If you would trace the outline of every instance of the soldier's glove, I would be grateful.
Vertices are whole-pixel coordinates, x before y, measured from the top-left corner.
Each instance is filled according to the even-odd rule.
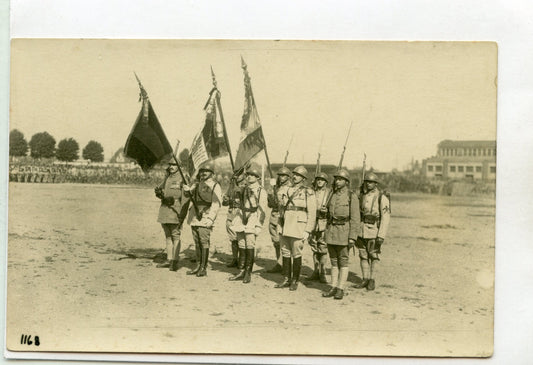
[[[163,196],[163,191],[160,187],[156,187],[154,190],[156,197],[160,199],[163,199],[164,195]]]
[[[162,201],[164,205],[170,206],[174,205],[175,201],[175,198],[171,196],[167,197],[163,197]]]
[[[379,237],[378,236],[375,240],[375,250],[377,253],[381,253],[381,247],[384,242],[384,239]]]

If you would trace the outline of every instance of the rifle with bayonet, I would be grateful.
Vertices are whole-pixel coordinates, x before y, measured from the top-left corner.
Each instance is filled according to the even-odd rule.
[[[349,128],[345,142],[344,146],[343,147],[343,151],[342,151],[338,167],[338,169],[339,171],[342,167],[342,165],[346,148],[350,133],[353,123],[353,121],[352,121]]]
[[[288,145],[285,155],[283,163],[283,165],[281,166],[285,167],[286,165],[287,160],[289,153],[290,148],[292,143],[293,137],[295,135],[291,135],[291,138]]]

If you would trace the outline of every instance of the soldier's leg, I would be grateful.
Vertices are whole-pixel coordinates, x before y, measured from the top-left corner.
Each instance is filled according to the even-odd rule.
[[[172,253],[172,246],[171,229],[169,225],[164,223],[161,224],[165,235],[166,244],[165,248],[167,257],[165,261],[161,263],[160,263],[155,267],[160,268],[168,268],[170,264],[170,261]]]
[[[290,290],[296,290],[298,286],[302,263],[302,251],[304,247],[304,241],[297,239],[292,239],[292,254],[293,258],[292,267],[292,278],[290,286]]]
[[[245,233],[246,249],[245,275],[243,279],[243,283],[249,283],[251,280],[251,273],[252,273],[255,256],[255,249],[256,237],[254,233]]]
[[[231,227],[232,221],[228,219],[227,221],[226,219],[226,230],[228,234],[228,237],[231,243],[232,259],[226,266],[227,267],[237,267],[238,265],[238,254],[239,252],[237,239],[236,234]]]
[[[336,293],[338,289],[338,278],[339,274],[337,253],[335,245],[329,245],[328,243],[327,247],[330,259],[331,265],[331,286],[329,290],[322,293],[322,297],[333,297]]]
[[[196,266],[194,269],[187,272],[188,275],[192,275],[197,274],[200,269],[201,263],[201,254],[200,239],[198,229],[200,227],[192,226],[191,228],[193,239],[195,244]]]
[[[339,300],[343,298],[344,294],[345,287],[348,276],[349,271],[348,267],[349,257],[348,250],[347,246],[341,246],[338,248],[339,256],[338,260],[339,270],[339,276],[338,289],[336,293],[334,298]]]
[[[281,251],[280,236],[277,230],[277,224],[275,224],[271,222],[270,224],[269,222],[269,231],[273,245],[275,250],[276,260],[276,265],[266,271],[269,273],[275,273],[280,272],[282,271],[282,267],[280,263],[282,255]]]
[[[238,266],[239,272],[235,275],[229,278],[230,281],[241,280],[243,279],[245,274],[246,254],[246,248],[245,233],[243,232],[236,232],[236,236],[238,244],[239,255],[239,259]]]
[[[171,231],[172,247],[172,254],[170,260],[170,271],[177,271],[178,267],[179,258],[181,247],[180,230],[180,225],[176,224],[170,224]]]
[[[369,282],[367,288],[367,290],[371,290],[370,291],[375,289],[375,275],[379,260],[380,261],[379,257],[379,253],[374,246],[375,240],[369,240],[371,241],[369,245]]]
[[[328,251],[327,246],[323,238],[323,232],[321,232],[321,236],[320,237],[317,241],[318,254],[319,268],[319,279],[321,283],[327,283],[326,272],[327,255]]]
[[[320,272],[319,271],[319,259],[318,244],[318,240],[320,232],[311,232],[308,239],[308,243],[313,253],[313,273],[308,278],[308,280],[318,280]]]
[[[198,227],[199,236],[200,240],[201,252],[201,267],[197,274],[198,277],[207,276],[207,267],[209,255],[210,244],[210,240],[211,228],[202,227]]]
[[[283,282],[280,283],[275,286],[277,288],[284,288],[289,287],[292,276],[291,252],[290,247],[290,238],[288,237],[280,236],[280,240],[282,260],[283,265],[282,266],[282,274],[284,278]]]
[[[367,240],[363,239],[359,237],[356,242],[356,246],[358,249],[359,253],[360,265],[362,273],[362,279],[361,283],[353,285],[354,288],[360,289],[365,288],[368,286],[370,270],[368,253],[367,246]]]

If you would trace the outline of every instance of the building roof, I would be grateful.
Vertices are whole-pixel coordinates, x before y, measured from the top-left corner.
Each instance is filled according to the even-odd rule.
[[[456,140],[443,140],[438,144],[438,148],[488,148],[492,148],[496,147],[496,140],[466,140],[462,141]]]

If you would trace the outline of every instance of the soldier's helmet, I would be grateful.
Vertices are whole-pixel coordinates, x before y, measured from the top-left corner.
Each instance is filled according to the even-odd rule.
[[[199,172],[204,171],[209,171],[212,173],[214,173],[214,163],[211,161],[206,161],[200,166],[199,171]]]
[[[235,178],[235,180],[237,184],[243,181],[245,178],[246,177],[244,173],[243,174],[237,175]]]
[[[255,164],[252,164],[246,171],[246,173],[254,176],[258,178],[261,178],[261,170],[259,166]]]
[[[345,179],[348,183],[350,180],[350,176],[347,170],[345,169],[340,169],[342,170],[338,170],[334,176],[335,177],[339,177]]]
[[[278,170],[277,175],[283,175],[290,176],[291,172],[290,171],[287,167],[284,166],[282,167]]]
[[[323,172],[318,173],[315,177],[315,180],[320,179],[324,180],[324,181],[328,182],[329,178],[327,174]]]
[[[367,181],[372,182],[379,183],[379,180],[376,174],[372,172],[371,172],[366,175],[364,180]]]
[[[308,172],[304,166],[300,165],[300,166],[295,167],[292,172],[295,174],[299,175],[307,179],[307,176]]]

